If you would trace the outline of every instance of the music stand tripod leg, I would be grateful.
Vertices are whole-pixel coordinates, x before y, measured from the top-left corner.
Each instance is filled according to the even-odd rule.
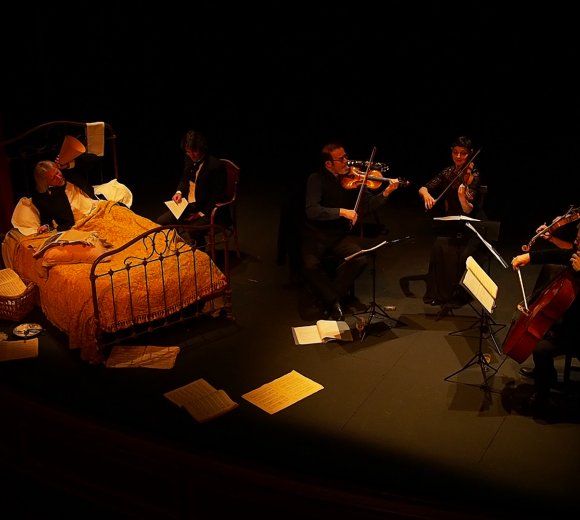
[[[497,369],[489,364],[483,353],[482,346],[483,348],[483,324],[480,328],[479,344],[477,353],[460,369],[444,378],[444,381],[450,381],[451,378],[460,373],[477,364],[480,368],[483,379],[482,383],[478,385],[469,383],[465,383],[457,381],[457,383],[465,384],[469,386],[477,386],[481,389],[486,391],[486,395],[492,391],[488,383],[490,379],[494,377],[497,372]],[[482,307],[481,316],[481,323],[485,324],[485,312]],[[489,371],[489,375],[486,375],[486,371]]]
[[[366,336],[368,328],[370,325],[375,315],[382,315],[384,318],[389,319],[395,322],[393,326],[395,326],[400,320],[393,318],[376,305],[376,256],[377,250],[371,251],[372,263],[371,271],[372,279],[372,300],[365,310],[354,314],[355,317],[359,315],[369,313],[368,320],[361,334],[361,343]],[[384,332],[377,336],[378,337],[382,336]]]

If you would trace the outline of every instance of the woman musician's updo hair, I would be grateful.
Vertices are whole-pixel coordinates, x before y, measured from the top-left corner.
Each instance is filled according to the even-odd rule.
[[[471,152],[473,150],[472,145],[471,139],[465,136],[460,136],[462,137],[457,137],[453,142],[451,146],[452,150],[455,147],[461,147],[465,148]]]

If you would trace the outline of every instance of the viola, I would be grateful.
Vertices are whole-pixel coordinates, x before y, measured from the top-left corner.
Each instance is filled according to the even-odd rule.
[[[473,181],[474,177],[473,173],[472,173],[474,169],[474,163],[472,162],[471,161],[463,173],[463,184],[466,186],[470,186],[470,185]]]
[[[347,189],[352,189],[359,188],[365,180],[365,174],[357,167],[351,166],[348,173],[344,174],[341,178],[341,185]],[[383,182],[394,180],[383,176],[380,170],[370,170],[366,178],[365,186],[370,189],[375,189],[380,188]],[[398,178],[397,180],[402,188],[410,185],[410,181],[408,181],[403,178]]]
[[[572,205],[567,212],[563,216],[555,218],[550,226],[548,226],[534,236],[527,245],[522,245],[522,250],[527,253],[538,237],[539,237],[547,233],[552,233],[561,227],[567,224],[575,221],[580,219],[580,208],[575,208],[574,209]]]
[[[462,176],[463,182],[466,186],[470,185],[474,178],[473,172],[474,166],[473,160],[478,156],[482,149],[481,147],[477,151],[470,156],[470,161],[463,164],[459,169],[456,176],[446,187],[434,201],[432,207],[441,199],[446,192],[460,176]]]
[[[545,289],[529,308],[521,309],[522,313],[512,324],[503,344],[503,353],[521,364],[531,355],[537,343],[541,340],[552,325],[563,315],[573,302],[578,292],[580,284],[568,267]]]

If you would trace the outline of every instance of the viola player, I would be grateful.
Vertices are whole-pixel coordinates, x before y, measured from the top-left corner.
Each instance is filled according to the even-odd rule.
[[[481,220],[486,218],[477,203],[481,184],[481,175],[474,163],[466,164],[473,151],[471,140],[467,137],[463,136],[454,140],[451,147],[451,153],[453,165],[447,167],[422,187],[418,191],[427,210],[431,210],[435,205],[435,197],[443,193],[438,204],[442,204],[442,209],[447,216],[468,216]],[[466,260],[468,256],[473,256],[479,245],[478,240],[471,238],[459,238],[437,237],[432,250],[426,282],[426,290],[423,301],[431,305],[443,305],[450,301],[454,296],[460,277],[463,273]],[[458,176],[458,172],[465,166],[464,173]]]
[[[354,281],[366,267],[367,261],[365,256],[361,255],[345,263],[339,267],[332,281],[322,267],[322,259],[331,255],[344,258],[361,250],[349,234],[351,224],[356,222],[358,215],[354,209],[360,189],[346,189],[341,182],[341,178],[350,172],[345,150],[340,143],[328,143],[321,152],[321,167],[309,177],[307,182],[306,203],[306,217],[303,228],[302,252],[304,275],[305,280],[317,298],[323,302],[325,313],[335,320],[342,320],[344,315],[341,305],[341,301]],[[372,213],[380,207],[391,193],[399,187],[399,180],[389,179],[387,187],[375,195],[366,187],[362,187],[360,207],[365,213]]]
[[[554,358],[571,352],[575,355],[580,355],[580,328],[578,324],[580,320],[580,299],[577,292],[574,299],[562,316],[560,323],[555,323],[533,349],[534,369],[529,369],[524,367],[519,370],[521,374],[534,380],[534,394],[528,399],[528,404],[535,406],[555,403],[551,400],[550,388],[557,382],[557,372],[554,365]],[[580,286],[580,226],[579,224],[573,249],[553,249],[533,251],[515,257],[512,261],[512,265],[515,270],[530,264],[563,264],[571,271]]]

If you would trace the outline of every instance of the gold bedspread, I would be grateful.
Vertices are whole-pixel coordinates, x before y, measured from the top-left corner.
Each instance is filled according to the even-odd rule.
[[[110,331],[159,318],[178,310],[180,305],[187,305],[226,286],[226,278],[204,252],[195,251],[195,258],[190,248],[181,242],[173,242],[172,249],[178,245],[183,252],[178,266],[175,257],[166,258],[162,263],[154,261],[166,248],[166,238],[160,234],[156,237],[154,248],[151,241],[139,241],[127,249],[111,257],[111,262],[99,264],[97,274],[124,268],[126,261],[138,267],[131,270],[130,286],[132,297],[129,296],[128,274],[125,269],[113,275],[114,295],[114,305],[111,288],[111,275],[97,279],[97,296],[101,318],[101,329]],[[43,311],[52,323],[69,335],[70,348],[81,348],[81,357],[92,362],[102,362],[97,347],[95,317],[90,279],[91,264],[58,265],[47,270],[41,266],[42,258],[34,259],[32,245],[37,246],[45,239],[45,235],[41,237],[23,237],[18,241],[14,255],[14,269],[20,276],[35,282],[39,287]],[[128,209],[113,202],[101,202],[93,213],[77,222],[73,229],[96,232],[116,249],[145,231],[158,227],[155,223],[134,213]],[[139,258],[148,258],[146,269]],[[163,277],[167,288],[163,292]]]

